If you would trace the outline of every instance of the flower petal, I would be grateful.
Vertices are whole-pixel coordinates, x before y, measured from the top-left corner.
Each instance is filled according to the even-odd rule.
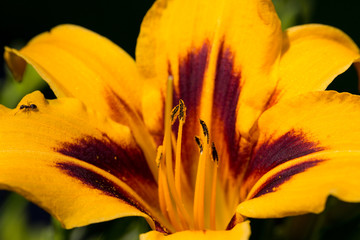
[[[128,127],[117,124],[88,109],[79,101],[74,99],[62,98],[58,100],[46,101],[40,92],[34,92],[24,98],[17,109],[11,110],[1,106],[0,111],[0,188],[16,191],[45,209],[55,216],[68,228],[79,226],[129,215],[144,216],[152,223],[152,216],[158,220],[162,220],[158,207],[157,190],[157,184],[148,166],[141,150],[134,140]]]
[[[161,233],[156,231],[152,231],[148,233],[142,234],[140,237],[141,240],[180,240],[187,239],[206,240],[217,239],[242,240],[249,239],[250,235],[250,226],[249,221],[245,221],[236,225],[233,229],[226,231],[215,231],[211,230],[201,231],[185,231],[179,232],[166,236]]]
[[[174,77],[174,106],[178,103],[179,98],[183,100],[187,109],[187,115],[183,133],[183,150],[182,155],[183,165],[189,175],[190,183],[194,185],[196,169],[198,160],[198,148],[194,141],[194,136],[202,134],[199,119],[203,120],[209,127],[212,137],[219,152],[223,152],[234,157],[239,154],[238,148],[233,148],[238,142],[241,134],[244,138],[249,138],[249,131],[262,111],[275,87],[277,80],[273,74],[273,68],[280,56],[282,35],[279,20],[271,2],[267,0],[246,1],[242,0],[217,0],[210,3],[205,0],[160,0],[155,3],[144,19],[138,40],[136,52],[136,61],[143,76],[152,81],[160,92],[153,91],[145,92],[144,103],[150,99],[157,103],[143,109],[144,119],[152,119],[147,122],[148,128],[162,135],[165,92],[165,84],[169,75]],[[241,165],[238,160],[235,167],[226,162],[227,156],[221,156],[226,170],[232,167],[237,168]]]
[[[164,88],[169,74],[174,76],[175,80],[176,92],[190,109],[196,109],[200,104],[200,99],[205,100],[202,106],[205,116],[211,113],[213,96],[219,102],[228,100],[216,96],[219,89],[214,89],[214,80],[216,76],[224,82],[217,88],[224,88],[228,85],[234,84],[241,85],[241,97],[244,101],[244,109],[248,107],[255,110],[245,110],[251,112],[256,111],[265,104],[262,100],[266,99],[275,85],[275,79],[270,79],[268,74],[272,71],[272,66],[277,59],[281,49],[281,32],[279,20],[271,2],[266,0],[246,1],[231,0],[227,1],[215,1],[210,4],[204,0],[197,1],[171,0],[162,0],[156,2],[147,14],[143,21],[136,51],[137,63],[143,75],[147,78],[154,79],[160,88]],[[233,80],[232,76],[239,76]],[[241,84],[239,83],[241,75]]]
[[[359,49],[353,41],[343,32],[333,27],[317,24],[307,24],[309,25],[298,26],[290,28],[284,33],[283,49],[279,69],[279,82],[276,91],[276,99],[272,99],[272,104],[283,98],[287,98],[307,92],[319,90],[325,90],[328,85],[332,82],[334,78],[349,68],[352,63],[360,61],[360,54]]]
[[[57,97],[74,97],[81,100],[89,107],[96,109],[106,115],[110,116],[116,120],[122,117],[123,107],[120,103],[122,102],[139,112],[141,108],[138,96],[141,96],[142,88],[142,80],[139,75],[134,60],[125,52],[106,38],[79,26],[71,25],[61,25],[54,28],[50,31],[39,35],[30,41],[25,47],[18,51],[14,49],[6,48],[5,58],[9,67],[12,71],[17,79],[21,80],[23,74],[25,69],[26,62],[32,65],[38,72],[44,80],[48,82]]]
[[[143,150],[148,160],[156,157],[156,148],[152,137],[144,126],[141,116],[141,102],[139,98],[143,90],[143,80],[139,74],[135,63],[131,57],[109,40],[84,28],[73,25],[61,25],[48,32],[41,34],[30,41],[24,48],[19,51],[12,49],[6,48],[5,57],[10,68],[16,76],[21,77],[24,71],[25,61],[33,66],[48,83],[58,97],[74,97],[84,102],[89,107],[100,112],[118,122],[130,126],[136,140]],[[155,175],[156,169],[155,163],[147,162]]]
[[[317,92],[305,94],[291,100],[282,101],[263,114],[259,121],[259,128],[260,134],[258,143],[254,150],[245,179],[243,196],[247,196],[247,200],[238,206],[237,211],[245,216],[254,217],[280,217],[311,212],[317,213],[323,210],[327,197],[331,194],[345,201],[360,201],[360,194],[357,190],[360,186],[360,142],[359,138],[360,130],[358,119],[360,119],[360,97],[346,93],[341,94],[331,91]]]

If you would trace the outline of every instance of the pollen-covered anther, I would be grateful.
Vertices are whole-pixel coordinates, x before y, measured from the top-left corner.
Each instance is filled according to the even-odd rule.
[[[215,163],[218,164],[219,160],[218,155],[214,142],[212,142],[211,150],[212,154],[212,158]]]
[[[202,127],[203,133],[207,140],[207,144],[209,144],[210,139],[209,132],[208,128],[206,124],[203,120],[200,119],[200,123]]]
[[[182,99],[180,99],[179,102],[179,121],[185,121],[186,115],[186,108],[184,103]]]
[[[203,151],[203,147],[201,139],[197,136],[194,137],[194,138],[197,145],[198,145],[200,152],[201,154]]]
[[[179,105],[177,105],[172,109],[171,114],[171,124],[175,124],[174,123],[176,119],[179,115]]]

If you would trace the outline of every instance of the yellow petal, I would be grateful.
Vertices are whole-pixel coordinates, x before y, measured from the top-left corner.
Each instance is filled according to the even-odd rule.
[[[248,199],[238,206],[237,211],[245,216],[256,217],[280,217],[308,212],[319,212],[323,210],[326,199],[331,194],[345,201],[360,202],[360,195],[358,190],[360,186],[360,142],[359,138],[360,130],[359,124],[360,114],[360,97],[346,93],[340,94],[329,90],[329,92],[317,92],[305,94],[291,100],[282,101],[266,112],[262,116],[259,121],[259,128],[260,134],[258,144],[254,149],[252,158],[249,164],[244,187]]]
[[[64,98],[58,100],[46,101],[40,92],[34,92],[23,99],[16,109],[10,110],[0,105],[0,188],[17,192],[44,208],[62,222],[65,227],[69,228],[112,219],[124,216],[144,216],[152,223],[152,217],[162,221],[158,207],[157,192],[157,184],[147,165],[142,152],[135,142],[128,127],[120,125],[87,108],[79,100]]]
[[[193,239],[198,240],[224,239],[235,240],[244,240],[249,239],[250,235],[250,226],[249,221],[245,221],[236,225],[232,230],[224,231],[214,231],[210,230],[202,231],[185,231],[179,232],[166,236],[160,232],[154,231],[148,232],[150,233],[142,234],[140,237],[141,240],[181,240],[185,239],[189,240]]]
[[[193,1],[189,0],[160,0],[155,3],[146,15],[142,24],[136,50],[136,60],[142,74],[165,93],[164,88],[169,75],[174,76],[175,98],[180,98],[184,101],[189,113],[187,117],[198,119],[200,115],[205,122],[210,122],[213,107],[224,106],[230,98],[237,104],[236,100],[240,99],[241,105],[238,112],[232,112],[242,117],[241,131],[246,134],[253,124],[255,119],[259,114],[276,84],[272,74],[272,67],[279,57],[281,46],[281,32],[280,23],[271,1],[265,0],[244,1],[244,0],[212,1],[210,5],[206,0]],[[157,104],[152,108],[143,110],[146,116],[160,115],[163,106]],[[157,94],[156,101],[161,101],[161,94]],[[231,91],[232,95],[228,96],[221,93]]]
[[[144,93],[143,101],[147,107],[143,108],[144,119],[153,133],[163,134],[163,103],[166,98],[165,83],[169,76],[174,77],[174,105],[178,104],[179,99],[183,100],[187,109],[187,116],[183,132],[182,163],[188,174],[190,185],[194,186],[199,151],[197,146],[194,142],[194,135],[202,135],[199,119],[203,120],[208,125],[218,151],[226,154],[220,157],[223,165],[223,176],[230,167],[236,172],[241,164],[233,165],[226,160],[232,157],[238,157],[239,149],[231,147],[238,143],[241,134],[244,138],[249,138],[249,131],[266,104],[276,84],[276,80],[273,70],[280,56],[282,35],[280,23],[271,1],[265,0],[256,0],[252,1],[244,0],[215,0],[210,3],[206,0],[160,0],[155,3],[144,18],[138,40],[136,52],[136,61],[143,76],[151,81],[154,85],[154,89]],[[150,99],[154,100],[151,104],[146,104]]]
[[[81,100],[87,105],[117,120],[121,119],[124,110],[120,103],[124,102],[136,110],[141,110],[139,98],[141,95],[143,82],[138,73],[134,60],[125,52],[106,38],[79,26],[71,25],[61,25],[54,28],[50,31],[39,35],[30,41],[25,47],[18,51],[14,49],[6,48],[5,58],[9,67],[16,78],[21,79],[25,69],[26,62],[32,65],[38,72],[45,81],[47,81],[57,97],[74,97]]]
[[[116,121],[130,126],[136,140],[143,150],[148,160],[156,157],[156,148],[152,138],[144,126],[141,117],[141,103],[140,99],[143,89],[143,80],[139,74],[134,60],[121,49],[109,40],[84,28],[73,25],[61,25],[48,32],[41,34],[33,39],[23,48],[19,51],[12,49],[6,48],[5,58],[14,75],[21,77],[24,71],[25,61],[33,66],[50,86],[58,97],[74,97],[84,102],[89,107],[100,112]],[[156,167],[154,163],[148,162],[155,176]]]
[[[273,218],[304,214],[309,212],[316,213],[323,211],[328,196],[333,195],[344,201],[353,202],[360,202],[360,195],[358,190],[360,187],[359,172],[360,174],[360,152],[334,152],[315,155],[316,159],[326,159],[311,166],[314,159],[306,158],[295,160],[290,163],[282,165],[271,171],[260,180],[258,187],[263,184],[267,180],[272,179],[275,190],[268,182],[267,187],[270,191],[266,194],[264,190],[258,197],[247,200],[238,206],[237,211],[245,216],[260,218]],[[295,166],[309,166],[306,170],[302,170],[293,176],[287,176],[288,173],[294,174],[294,169],[299,168]],[[284,182],[278,182],[273,178],[282,177],[286,178]]]
[[[350,67],[350,65],[356,61],[360,61],[360,54],[359,49],[353,41],[343,32],[335,28],[328,26],[316,24],[310,24],[308,25],[298,26],[290,28],[284,33],[284,38],[282,54],[279,69],[279,81],[275,95],[276,99],[273,103],[282,98],[286,98],[301,94],[306,92],[320,90],[325,90],[334,78]]]

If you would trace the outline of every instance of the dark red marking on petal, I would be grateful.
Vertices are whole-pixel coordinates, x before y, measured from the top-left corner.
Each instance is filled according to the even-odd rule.
[[[248,168],[249,173],[254,171],[268,171],[282,163],[319,151],[324,150],[324,148],[319,146],[320,145],[316,142],[309,141],[304,133],[300,131],[291,130],[284,135],[274,141],[270,141],[262,143],[253,155]]]
[[[174,102],[174,106],[178,104],[180,98],[183,100],[187,108],[188,116],[197,115],[200,103],[201,95],[203,84],[205,71],[208,65],[208,57],[210,49],[210,45],[208,43],[204,43],[200,49],[193,51],[189,52],[185,57],[179,60],[179,87],[178,92],[173,93],[176,98]]]
[[[244,220],[244,216],[243,218],[240,214],[236,213],[235,214],[232,218],[228,224],[227,228],[226,229],[226,230],[230,230],[234,228],[237,224],[243,222]]]
[[[243,164],[245,158],[241,156],[239,147],[240,137],[241,139],[240,133],[236,131],[237,106],[241,90],[241,73],[234,69],[234,55],[229,48],[226,48],[223,41],[219,49],[216,68],[215,83],[213,97],[212,127],[214,132],[215,141],[222,141],[216,133],[223,134],[228,154],[229,152],[230,166],[234,173],[239,173],[239,169]],[[223,143],[218,143],[217,146],[221,146],[224,145]],[[226,150],[221,148],[220,152]]]
[[[109,196],[118,198],[133,206],[142,211],[143,211],[142,207],[131,198],[126,191],[125,191],[114,182],[91,170],[83,167],[73,163],[59,162],[55,165],[68,175],[79,180],[84,184],[91,188],[93,188],[101,191],[105,194]]]
[[[262,196],[262,195],[276,191],[278,187],[289,180],[295,175],[305,171],[323,161],[324,160],[310,160],[312,161],[307,161],[290,167],[279,172],[270,178],[254,193],[252,198],[254,198]]]
[[[112,181],[97,173],[91,170],[79,165],[73,163],[65,162],[56,162],[56,167],[62,170],[66,174],[81,181],[84,184],[91,188],[99,190],[105,194],[109,196],[117,198],[122,200],[128,204],[134,207],[148,215],[152,218],[155,224],[157,230],[165,233],[169,233],[159,222],[154,219],[148,211],[130,195],[118,185]]]
[[[122,98],[111,89],[107,89],[106,91],[105,89],[105,94],[107,103],[110,107],[111,111],[111,118],[118,122],[127,124],[126,123],[127,119],[124,118],[125,114],[123,113],[126,112],[129,116],[134,118],[137,117],[143,120],[143,118],[142,113],[138,110],[140,109],[134,109]]]
[[[131,146],[119,145],[104,134],[101,140],[90,136],[86,136],[72,143],[62,143],[61,147],[54,149],[58,152],[63,154],[80,160],[93,165],[115,176],[124,182],[138,193],[141,197],[147,201],[157,201],[157,184],[147,164],[143,153],[137,145]],[[152,188],[152,192],[148,190]]]
[[[253,153],[250,161],[245,175],[245,179],[248,190],[252,187],[255,182],[263,175],[275,167],[281,164],[286,162],[306,155],[324,150],[324,147],[319,146],[317,142],[310,141],[307,139],[306,134],[298,130],[291,130],[285,134],[277,139],[264,142],[255,149]]]
[[[209,43],[205,41],[201,47],[190,51],[186,56],[179,59],[179,85],[174,87],[173,102],[174,107],[179,103],[179,99],[183,100],[186,107],[186,120],[184,125],[183,136],[182,156],[184,169],[185,168],[189,173],[196,172],[190,169],[196,168],[196,163],[198,159],[197,155],[199,151],[193,139],[196,134],[197,136],[200,125],[198,120],[199,118],[200,103],[203,87],[205,71],[208,66],[210,47],[211,47]],[[178,122],[176,121],[173,127],[173,131],[177,136]],[[192,185],[195,180],[195,175],[190,181]]]

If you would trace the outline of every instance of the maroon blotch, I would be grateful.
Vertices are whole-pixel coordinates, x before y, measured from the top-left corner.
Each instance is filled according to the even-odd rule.
[[[295,175],[299,173],[303,172],[310,168],[315,166],[319,163],[323,161],[324,160],[313,160],[305,162],[304,162],[290,167],[279,172],[266,181],[251,198],[254,198],[262,196],[262,195],[276,191],[277,187],[278,187],[284,183],[289,180]]]
[[[112,174],[127,184],[137,192],[138,194],[146,199],[156,200],[158,194],[152,193],[150,195],[146,189],[150,188],[157,189],[157,184],[148,166],[142,151],[136,146],[131,147],[129,146],[120,146],[106,135],[104,134],[100,140],[91,136],[87,136],[77,140],[75,143],[63,143],[60,148],[54,149],[58,152],[71,157],[84,161]]]
[[[309,141],[304,133],[300,131],[291,130],[285,134],[274,141],[264,142],[253,155],[248,168],[248,174],[255,172],[262,174],[281,164],[293,159],[295,159],[319,151],[324,150],[324,148],[319,146],[317,142]]]
[[[241,88],[240,84],[241,78],[241,73],[234,70],[234,55],[229,48],[226,48],[223,41],[219,49],[216,68],[215,83],[213,97],[213,109],[212,116],[213,122],[212,126],[214,129],[218,128],[223,129],[227,149],[229,153],[231,168],[237,173],[239,172],[239,168],[243,165],[242,162],[243,159],[240,155],[239,150],[240,133],[236,132],[236,127],[237,105],[240,96]]]
[[[141,211],[141,207],[134,200],[129,197],[127,193],[115,183],[95,172],[73,163],[59,162],[55,165],[68,175],[72,177],[77,179],[87,186],[101,191],[105,194],[109,196],[118,198],[137,208]]]
[[[189,52],[185,58],[179,59],[179,92],[174,94],[175,99],[174,104],[175,106],[179,102],[179,98],[183,100],[187,108],[188,114],[186,114],[190,117],[197,114],[198,107],[200,102],[204,78],[205,71],[207,67],[208,63],[208,56],[210,49],[209,43],[204,43],[202,47],[195,51]]]
[[[175,106],[179,103],[179,99],[183,100],[187,110],[185,123],[183,131],[183,142],[182,153],[183,165],[185,169],[189,169],[189,172],[192,172],[191,168],[196,168],[194,162],[197,161],[195,153],[199,153],[197,147],[193,140],[200,126],[198,125],[200,103],[203,87],[205,72],[208,65],[208,57],[210,50],[210,46],[208,42],[205,42],[200,48],[192,50],[184,57],[179,59],[179,78],[178,89],[175,85],[173,96],[173,105]],[[173,131],[177,134],[178,122],[176,121],[173,127]],[[195,181],[195,179],[190,179],[190,181]]]

